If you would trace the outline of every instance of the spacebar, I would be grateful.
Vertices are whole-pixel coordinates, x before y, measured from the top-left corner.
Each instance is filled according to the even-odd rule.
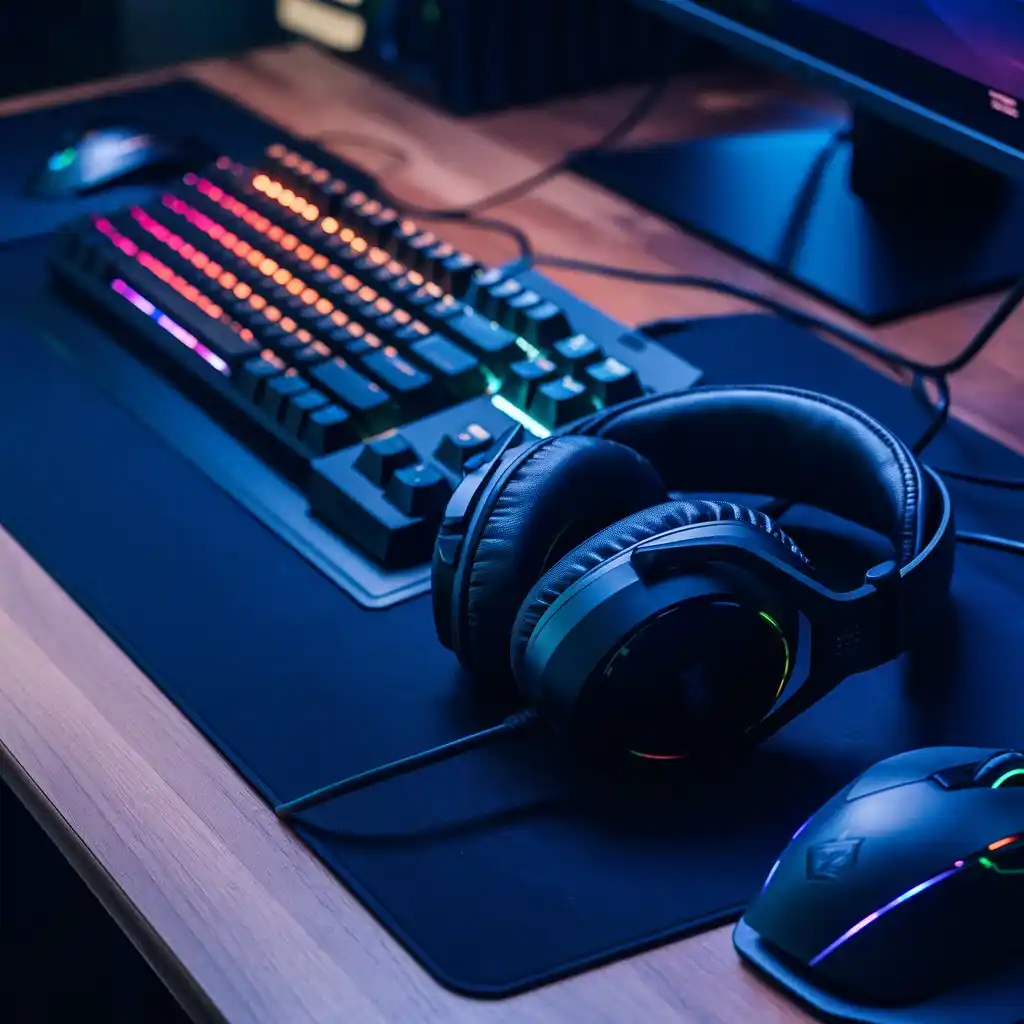
[[[204,313],[130,258],[116,254],[104,254],[114,266],[110,288],[146,314],[178,341],[193,351],[225,376],[231,376],[235,368],[247,359],[259,353],[260,347],[253,342],[247,341],[229,327]]]

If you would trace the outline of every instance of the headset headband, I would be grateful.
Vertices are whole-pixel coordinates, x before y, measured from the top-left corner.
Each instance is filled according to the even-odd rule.
[[[859,623],[865,669],[895,656],[927,628],[947,597],[953,573],[955,532],[948,490],[936,474],[922,466],[901,439],[861,410],[833,398],[791,388],[768,386],[713,386],[638,401],[592,418],[577,429],[578,433],[610,439],[634,449],[652,462],[671,491],[765,494],[817,507],[886,536],[893,544],[898,572],[888,574],[879,566],[868,573],[868,586],[890,590],[884,601],[863,601],[864,621]],[[898,640],[873,642],[892,633],[891,617],[899,617]]]

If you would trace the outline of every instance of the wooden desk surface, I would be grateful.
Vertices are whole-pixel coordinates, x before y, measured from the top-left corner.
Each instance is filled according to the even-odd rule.
[[[241,1024],[484,1022],[653,1022],[790,1024],[807,1020],[740,966],[726,927],[512,999],[493,1003],[469,1001],[439,987],[286,829],[185,718],[12,539],[0,531],[0,770],[190,1011],[197,1017]],[[635,88],[460,123],[300,44],[227,61],[190,65],[187,72],[303,136],[339,131],[367,136],[334,145],[339,153],[374,170],[401,196],[425,203],[458,204],[519,179],[603,132],[636,98]],[[649,269],[719,276],[814,309],[794,291],[577,178],[565,175],[499,212],[529,232],[539,251]],[[681,83],[637,134],[638,139],[674,138],[777,123],[784,87],[717,74]],[[1024,448],[1023,351],[1018,317],[953,384],[956,415],[1014,447]],[[581,296],[629,323],[659,317],[724,313],[742,307],[719,296],[556,273]],[[888,345],[923,358],[940,359],[958,349],[995,304],[988,298],[914,319],[874,334]],[[454,225],[445,235],[488,261],[510,257],[505,241]],[[123,81],[1,103],[0,115],[126,85]],[[407,164],[385,150],[407,151]]]

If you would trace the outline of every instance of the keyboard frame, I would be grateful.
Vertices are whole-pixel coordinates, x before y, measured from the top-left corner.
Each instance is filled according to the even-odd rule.
[[[430,591],[430,561],[408,569],[386,569],[311,514],[308,491],[246,444],[243,432],[237,434],[207,409],[173,373],[181,354],[169,336],[149,351],[132,339],[131,308],[124,300],[65,267],[50,276],[55,285],[42,303],[37,294],[30,309],[21,309],[23,320],[39,331],[104,393],[156,433],[358,603],[367,609],[384,609]],[[208,143],[222,134],[225,150],[254,167],[266,145],[278,140],[371,195],[379,191],[375,179],[311,143],[298,140],[220,97],[185,82],[117,97],[118,104],[131,106],[166,95],[163,105],[184,114],[199,102],[211,118]],[[526,285],[563,308],[577,330],[594,338],[612,355],[635,367],[645,381],[664,380],[674,389],[693,386],[701,372],[654,342],[638,335],[536,272],[515,275]],[[443,431],[459,431],[476,420],[496,436],[515,422],[483,396],[449,408],[428,419],[444,418]],[[96,211],[110,212],[132,203],[146,204],[166,188],[155,185],[102,193],[89,203]],[[85,212],[81,202],[71,205],[58,223],[51,212],[37,225],[47,232]],[[315,468],[352,459],[357,448],[347,448],[310,464]],[[421,419],[401,428],[415,444],[417,430],[428,422]],[[74,108],[66,108],[60,118],[72,118]],[[43,234],[25,244],[34,248]],[[432,453],[419,445],[425,458]]]
[[[57,301],[44,314],[33,317],[34,325],[66,350],[68,337],[74,337],[74,360],[94,384],[179,451],[258,519],[292,545],[300,554],[365,608],[382,609],[426,593],[430,587],[430,563],[403,570],[385,570],[310,514],[306,493],[273,468],[204,409],[176,387],[174,382],[114,336],[129,333],[112,311],[120,300],[111,293],[109,312],[96,321],[96,330],[81,330],[81,321],[88,316],[75,305]],[[619,343],[636,355],[662,356],[677,364],[679,358],[580,300],[537,272],[517,275],[527,286],[562,306],[579,329],[594,338],[618,337]],[[458,426],[470,421],[472,405],[484,402],[498,421],[512,427],[513,421],[492,407],[487,399],[478,399],[444,411]],[[693,368],[694,384],[701,373]],[[62,282],[58,294],[69,287]]]

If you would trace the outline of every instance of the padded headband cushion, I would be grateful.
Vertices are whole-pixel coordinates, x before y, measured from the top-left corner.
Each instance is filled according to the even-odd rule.
[[[857,408],[827,396],[785,387],[704,387],[635,403],[621,411],[593,418],[581,431],[632,446],[654,464],[670,491],[742,493],[769,495],[811,505],[883,534],[891,540],[901,568],[914,559],[929,541],[930,484],[909,448],[882,425]]]
[[[510,653],[513,672],[519,681],[526,679],[521,669],[530,637],[546,610],[581,577],[615,555],[658,534],[685,526],[718,521],[747,522],[776,538],[791,559],[806,567],[810,563],[792,539],[765,513],[730,502],[703,500],[681,500],[665,503],[636,513],[610,526],[567,554],[533,588],[524,601],[513,628]]]
[[[459,656],[466,669],[487,676],[509,676],[508,651],[512,625],[524,597],[548,568],[572,548],[610,524],[638,510],[665,501],[669,495],[652,466],[632,450],[607,441],[581,437],[559,436],[537,444],[484,502],[478,514],[487,518],[475,547],[463,555],[472,562],[460,601],[463,618]]]

